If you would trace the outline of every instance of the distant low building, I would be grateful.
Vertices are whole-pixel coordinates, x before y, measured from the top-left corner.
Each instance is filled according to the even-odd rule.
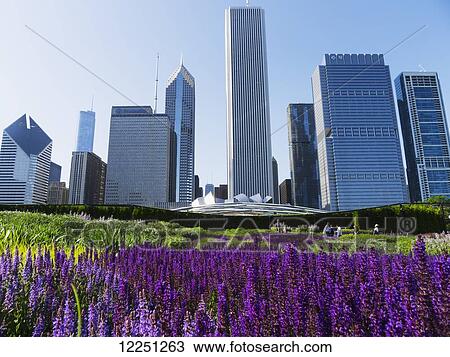
[[[206,196],[210,193],[215,194],[215,188],[213,184],[206,184],[205,186],[205,190],[204,195]]]
[[[228,185],[224,184],[221,184],[217,187],[215,187],[215,192],[214,190],[215,196],[215,198],[223,199],[224,200],[228,199]]]
[[[66,186],[66,182],[59,182],[53,181],[49,183],[47,204],[52,205],[58,205],[67,204],[68,202],[69,190]]]

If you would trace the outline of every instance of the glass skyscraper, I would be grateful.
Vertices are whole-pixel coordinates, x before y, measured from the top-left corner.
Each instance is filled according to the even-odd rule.
[[[321,208],[331,210],[348,210],[406,202],[407,196],[399,134],[389,67],[385,65],[383,55],[379,54],[326,54],[322,65],[319,65],[313,74],[312,80],[314,100],[314,108],[317,137],[320,183],[321,189]]]
[[[225,15],[226,61],[227,124],[228,195],[230,199],[239,194],[244,194],[250,197],[256,194],[273,197],[273,180],[269,101],[266,45],[264,9],[248,6],[227,9]]]
[[[24,115],[4,130],[0,152],[0,204],[46,204],[47,198],[52,148],[52,140],[39,126],[31,117]]]
[[[171,150],[171,128],[169,117],[165,114],[153,114],[150,106],[141,107],[137,106],[112,106],[106,179],[105,204],[117,204],[151,206],[163,202],[169,202],[169,193],[170,189],[169,178],[169,173]]]
[[[79,125],[78,128],[77,144],[76,151],[83,152],[93,152],[93,148],[95,128],[95,112],[91,111],[80,111]]]
[[[173,146],[174,151],[171,164],[171,183],[174,190],[174,199],[178,202],[192,202],[194,198],[194,163],[195,159],[194,155],[195,145],[195,82],[194,78],[184,66],[182,61],[179,66],[169,79],[166,91],[166,103],[165,108],[173,129],[175,142]]]
[[[289,146],[290,166],[294,204],[298,206],[317,208],[320,206],[319,197],[319,181],[317,151],[316,131],[313,104],[289,104],[287,111],[288,121],[288,136]]]
[[[450,158],[449,133],[438,75],[433,72],[403,72],[396,78],[395,83],[406,158],[408,181],[411,201],[422,201],[434,196],[445,196],[450,197]]]

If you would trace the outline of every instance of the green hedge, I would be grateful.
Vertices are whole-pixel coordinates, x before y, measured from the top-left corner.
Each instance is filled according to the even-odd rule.
[[[379,224],[382,231],[388,233],[418,233],[441,232],[444,224],[440,208],[429,204],[404,204],[352,211],[325,213],[308,215],[278,216],[258,216],[254,217],[242,216],[222,216],[181,212],[148,207],[134,206],[115,206],[101,205],[97,206],[81,205],[0,205],[0,211],[12,210],[36,212],[51,214],[65,214],[72,213],[79,214],[84,213],[89,214],[92,218],[109,217],[122,220],[145,220],[176,221],[184,226],[196,226],[201,219],[201,227],[206,228],[220,227],[227,229],[243,228],[248,229],[268,229],[276,218],[292,227],[317,224],[321,230],[328,221],[333,225],[339,225],[344,228],[352,226],[356,222],[359,230],[371,230],[375,224]],[[403,229],[398,230],[404,222],[408,222],[411,217],[417,226],[414,232]]]

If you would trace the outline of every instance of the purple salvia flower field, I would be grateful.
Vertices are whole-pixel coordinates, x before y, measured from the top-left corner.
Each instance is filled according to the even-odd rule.
[[[0,255],[0,335],[5,336],[76,336],[78,329],[77,305],[71,285],[77,288],[81,307],[81,335],[86,336],[450,336],[450,285],[448,280],[450,269],[450,257],[446,255],[431,256],[426,254],[424,242],[419,238],[411,255],[387,255],[371,251],[365,252],[333,254],[299,252],[291,245],[283,252],[208,251],[130,248],[123,248],[117,252],[89,250],[75,257],[73,252],[56,251],[54,255],[45,250],[23,253],[6,251]]]

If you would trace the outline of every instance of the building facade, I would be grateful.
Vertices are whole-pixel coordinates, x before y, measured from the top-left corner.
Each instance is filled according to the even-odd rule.
[[[52,205],[58,205],[67,204],[68,202],[69,190],[66,186],[66,182],[51,181],[49,182],[48,195],[47,204]]]
[[[194,192],[195,194],[194,199],[196,199],[200,197],[203,197],[203,189],[200,185],[200,179],[198,175],[195,175],[194,178]]]
[[[49,182],[59,182],[61,181],[61,177],[62,167],[59,165],[53,162],[51,162],[50,167],[49,178]]]
[[[326,54],[322,65],[317,66],[312,78],[315,121],[316,125],[321,195],[321,208],[334,211],[347,210],[406,202],[407,198],[405,178],[389,67],[385,65],[383,55],[373,54]]]
[[[280,199],[280,203],[283,204],[293,204],[292,186],[292,182],[291,179],[286,179],[279,185]]]
[[[403,72],[395,80],[396,91],[406,159],[408,183],[410,195],[412,202],[423,201],[433,196],[445,196],[450,197],[450,151],[448,127],[438,75],[434,72]]]
[[[228,186],[225,184],[220,184],[219,186],[215,187],[214,195],[216,199],[221,199],[225,200],[228,199]]]
[[[227,9],[225,13],[226,53],[226,84],[227,106],[227,149],[228,171],[228,194],[230,199],[239,194],[250,196],[260,193],[263,197],[273,195],[272,156],[267,65],[265,27],[264,9],[248,6]]]
[[[94,137],[95,131],[95,112],[91,111],[80,111],[80,115],[79,120],[77,142],[76,151],[80,152],[84,151],[89,152],[93,152]]]
[[[96,205],[104,203],[105,183],[107,168],[102,159],[92,152],[82,151],[84,152],[73,152],[72,156],[70,176],[69,187],[69,204],[81,204]]]
[[[289,154],[293,196],[294,205],[315,208],[320,208],[319,192],[320,188],[318,164],[316,131],[313,104],[297,103],[299,104],[289,104],[287,110]]]
[[[24,115],[4,130],[0,152],[0,204],[45,204],[47,200],[49,178],[52,148],[52,140],[29,115]]]
[[[279,191],[278,168],[278,164],[275,158],[273,156],[272,158],[272,162],[273,182],[273,198],[272,202],[276,204],[280,204]]]
[[[205,196],[206,196],[210,193],[215,194],[215,186],[212,184],[206,184],[205,187]]]
[[[192,202],[194,195],[194,173],[195,151],[195,82],[194,78],[184,66],[182,61],[179,66],[169,79],[166,90],[166,100],[165,107],[166,113],[169,117],[175,135],[174,154],[173,161],[171,167],[171,175],[174,181],[171,185],[174,185],[175,191],[174,195],[177,202]]]
[[[143,107],[131,106],[112,106],[108,156],[108,168],[106,178],[105,204],[118,204],[152,206],[156,202],[169,202],[169,194],[170,188],[169,175],[171,151],[171,127],[169,117],[164,114],[153,114],[150,106]]]

